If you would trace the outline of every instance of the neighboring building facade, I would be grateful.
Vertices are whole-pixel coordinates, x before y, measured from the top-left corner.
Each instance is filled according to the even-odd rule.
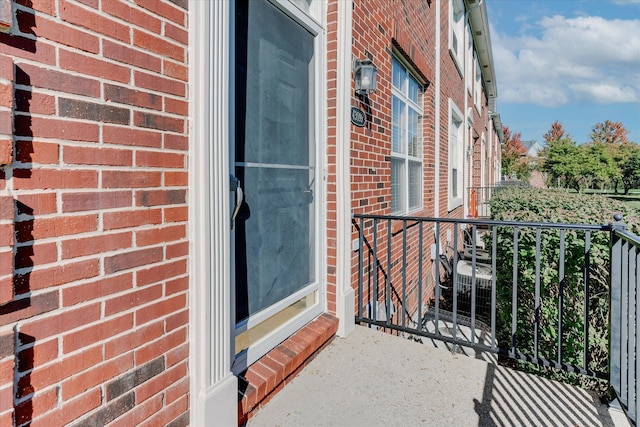
[[[532,167],[537,163],[538,154],[544,147],[541,143],[535,140],[529,140],[522,143],[526,150],[526,156],[529,163]],[[546,179],[545,174],[535,169],[531,171],[531,176],[529,180],[529,184],[533,187],[538,188],[546,188]]]
[[[527,141],[523,141],[522,144],[526,150],[526,156],[531,158],[535,158],[538,157],[538,154],[544,147],[541,143],[535,140],[531,140]]]
[[[244,420],[287,383],[310,356],[334,336],[347,336],[354,327],[356,297],[353,213],[465,217],[469,212],[467,188],[493,185],[499,175],[501,126],[495,109],[496,87],[486,7],[482,1],[300,0],[204,1],[168,0],[1,0],[8,29],[0,37],[0,398],[0,424],[157,425],[233,425]],[[353,62],[368,59],[378,68],[376,92],[355,94]]]

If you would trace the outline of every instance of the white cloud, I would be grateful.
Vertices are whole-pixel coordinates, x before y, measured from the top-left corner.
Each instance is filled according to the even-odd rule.
[[[627,86],[621,87],[615,84],[609,84],[605,83],[597,84],[579,83],[569,85],[570,89],[578,96],[577,101],[582,101],[599,104],[621,103],[638,102],[638,97],[636,91],[632,88]]]
[[[640,20],[606,19],[600,17],[586,16],[567,18],[557,15],[539,20],[534,27],[530,27],[522,36],[507,36],[492,28],[492,43],[501,101],[508,103],[532,103],[543,106],[557,106],[586,101],[607,104],[626,102],[640,102]]]

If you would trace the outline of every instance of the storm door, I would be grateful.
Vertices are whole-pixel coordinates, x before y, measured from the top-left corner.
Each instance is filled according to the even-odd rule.
[[[317,229],[318,217],[316,147],[316,58],[317,34],[296,18],[302,13],[294,6],[286,1],[246,0],[236,2],[235,99],[235,134],[231,153],[232,189],[236,188],[232,226],[235,284],[235,358],[234,371],[246,367],[319,313],[317,269],[318,247]]]

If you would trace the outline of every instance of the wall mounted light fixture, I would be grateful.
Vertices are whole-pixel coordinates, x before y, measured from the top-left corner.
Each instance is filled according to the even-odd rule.
[[[354,61],[353,70],[355,78],[355,92],[359,95],[367,95],[375,91],[377,87],[377,68],[370,59],[362,59],[364,60],[355,59]]]

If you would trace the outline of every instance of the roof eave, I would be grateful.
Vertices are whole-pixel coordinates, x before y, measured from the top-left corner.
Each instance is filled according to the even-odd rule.
[[[492,119],[494,125],[494,129],[497,133],[500,144],[504,144],[504,133],[503,126],[501,120],[500,114],[496,113],[492,113],[491,116],[491,121]]]
[[[469,14],[469,20],[472,36],[476,47],[476,51],[487,93],[489,99],[498,97],[494,63],[492,53],[489,24],[485,0],[465,0],[467,8],[471,10]]]

